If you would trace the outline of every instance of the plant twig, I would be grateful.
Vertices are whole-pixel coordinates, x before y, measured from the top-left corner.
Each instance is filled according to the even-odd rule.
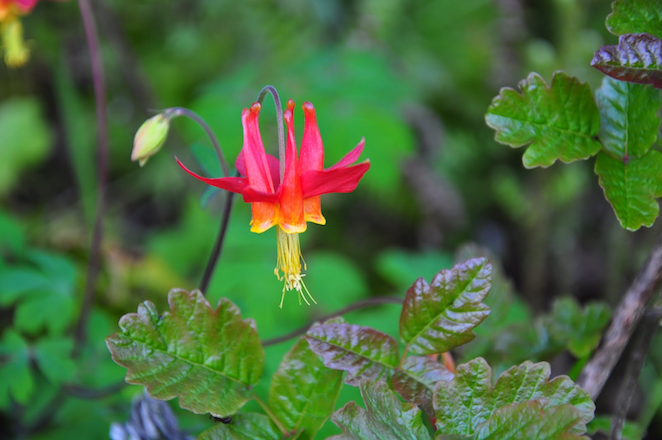
[[[392,304],[402,304],[404,300],[403,298],[383,296],[385,297],[377,297],[359,301],[333,313],[318,318],[315,322],[322,322],[335,317],[357,310],[378,305],[391,303]],[[265,347],[278,344],[306,333],[313,323],[310,323],[296,330],[282,336],[266,340],[261,344]]]
[[[262,88],[258,95],[257,102],[262,103],[267,93],[271,94],[275,103],[277,118],[279,152],[279,156],[281,180],[283,179],[285,163],[285,141],[282,106],[279,95],[274,86],[268,85]]]
[[[222,219],[220,224],[220,228],[213,248],[208,261],[200,283],[199,288],[203,295],[205,295],[213,273],[221,254],[225,236],[227,232],[233,201],[235,194],[231,192],[227,192],[225,202]]]
[[[611,322],[601,344],[583,370],[578,380],[577,384],[588,392],[593,400],[597,398],[626,346],[633,332],[643,315],[646,306],[662,283],[662,236],[651,251],[646,262],[635,280],[628,290],[616,309],[616,313]]]
[[[90,257],[82,303],[75,331],[73,355],[77,357],[86,339],[86,333],[89,316],[92,306],[97,277],[100,271],[101,249],[103,238],[103,222],[106,205],[106,190],[108,174],[107,168],[108,154],[108,133],[106,109],[106,98],[105,81],[97,31],[93,13],[89,0],[78,0],[79,7],[88,45],[94,86],[94,93],[96,106],[98,170],[97,207],[90,251]]]
[[[645,363],[646,356],[651,346],[655,333],[659,327],[662,316],[662,309],[658,308],[654,308],[645,314],[639,327],[637,344],[631,358],[627,369],[626,376],[621,386],[617,400],[619,403],[616,411],[612,419],[610,440],[621,440],[622,432],[633,397],[637,388],[637,382]]]

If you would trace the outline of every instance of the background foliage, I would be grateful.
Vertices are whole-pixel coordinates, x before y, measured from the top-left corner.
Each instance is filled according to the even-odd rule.
[[[611,96],[630,92],[631,85],[610,80],[588,65],[600,45],[618,45],[618,38],[604,27],[610,3],[596,0],[467,0],[460,2],[420,0],[155,1],[96,0],[95,4],[109,86],[111,177],[101,280],[91,317],[87,344],[76,359],[71,357],[71,333],[79,308],[95,205],[95,133],[92,79],[76,2],[42,2],[23,23],[33,51],[31,63],[19,70],[0,69],[0,438],[106,438],[111,423],[127,421],[132,397],[143,392],[140,386],[117,387],[127,371],[111,361],[103,339],[118,331],[118,318],[150,300],[158,311],[168,310],[167,294],[174,286],[190,291],[197,285],[219,223],[221,197],[203,197],[203,185],[184,175],[171,157],[176,154],[188,163],[196,163],[188,147],[208,148],[203,132],[186,120],[176,122],[165,150],[141,170],[129,160],[133,134],[154,109],[180,105],[196,110],[214,128],[228,157],[234,158],[241,147],[240,110],[252,103],[263,84],[275,84],[284,99],[314,102],[330,165],[364,136],[372,167],[354,194],[324,197],[326,227],[311,226],[301,240],[309,269],[306,281],[320,305],[300,308],[292,294],[279,311],[280,284],[273,276],[276,243],[271,232],[260,235],[249,233],[250,208],[237,200],[221,262],[206,296],[213,306],[224,296],[240,309],[242,319],[255,319],[261,340],[282,335],[359,299],[388,294],[402,296],[419,276],[429,281],[441,270],[484,253],[463,243],[475,242],[491,250],[492,291],[484,301],[492,312],[475,330],[476,339],[453,352],[459,364],[481,356],[490,364],[494,378],[526,360],[551,362],[554,374],[576,374],[575,366],[591,354],[615,304],[633,277],[662,226],[653,223],[660,191],[644,192],[639,222],[653,227],[624,232],[598,184],[591,161],[524,170],[521,152],[497,144],[483,116],[502,86],[514,87],[533,70],[553,89],[552,72],[561,69],[590,86],[598,103],[581,114],[592,123]],[[253,389],[288,421],[299,409],[278,405],[273,389],[286,393],[281,379],[291,374],[287,360],[304,349],[297,339],[265,348],[262,378]],[[651,359],[645,366],[632,416],[657,439],[661,430],[658,409],[662,403],[661,354],[654,341]],[[385,305],[344,315],[347,324],[371,327],[394,337],[401,334],[399,305]],[[619,132],[589,129],[586,149],[573,160],[598,153],[596,135],[605,150],[620,154],[612,142]],[[191,414],[171,405],[183,431],[196,434],[217,425],[206,417]],[[364,402],[368,413],[369,388],[339,387],[336,410],[351,401]],[[275,111],[265,104],[261,122],[267,149],[276,150]],[[629,95],[640,103],[639,121],[657,113],[651,88]],[[606,25],[617,33],[638,32],[617,16],[629,12],[616,6]],[[612,412],[618,377],[596,404],[599,415]],[[258,429],[271,429],[262,414],[240,415],[238,421]],[[641,132],[654,147],[640,153],[659,156],[659,131]],[[392,342],[396,359],[406,346],[421,347],[406,336]],[[326,420],[318,438],[339,434],[340,429]],[[611,157],[599,152],[598,167],[609,171]],[[262,409],[252,400],[244,409],[257,414]],[[535,141],[546,133],[535,133],[535,139],[505,140],[514,143]],[[319,422],[310,413],[304,421],[312,427]],[[297,130],[300,135],[303,117],[297,109]],[[616,125],[618,115],[600,122]],[[534,414],[538,404],[522,403]],[[92,396],[90,390],[114,390]]]

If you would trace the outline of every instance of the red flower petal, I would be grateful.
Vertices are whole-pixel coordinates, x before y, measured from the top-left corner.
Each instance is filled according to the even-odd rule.
[[[324,151],[321,137],[317,123],[315,110],[313,106],[310,102],[305,102],[303,105],[304,116],[305,116],[303,137],[300,151],[299,164],[299,168],[301,173],[311,170],[322,170],[324,161]]]
[[[293,101],[289,99],[284,115],[287,128],[285,159],[285,169],[283,181],[279,188],[280,196],[280,213],[279,224],[287,233],[296,232],[301,232],[306,229],[301,182],[297,160],[297,150],[295,141],[294,130],[293,110],[295,105]]]
[[[274,156],[266,153],[270,173],[273,184],[276,189],[280,184],[280,165],[279,160]],[[236,159],[235,166],[237,170],[241,176],[247,176],[246,167],[243,153],[243,149],[242,149]]]
[[[345,167],[350,165],[357,161],[361,154],[363,150],[365,142],[365,138],[362,138],[358,145],[344,156],[339,162],[327,169],[328,170],[336,169],[341,167]]]
[[[330,193],[347,193],[354,190],[363,176],[370,166],[369,160],[350,167],[334,168],[321,171],[311,170],[302,174],[301,179],[304,199],[318,195]]]
[[[199,180],[209,185],[227,190],[233,192],[242,194],[247,187],[248,183],[247,179],[240,177],[209,178],[203,177],[191,171],[177,158],[176,159],[179,165],[189,174]]]
[[[274,192],[274,187],[270,172],[267,158],[264,149],[258,125],[258,120],[259,112],[261,107],[259,103],[254,103],[249,110],[244,109],[242,113],[242,118],[244,141],[242,150],[244,158],[246,176],[251,186],[260,191],[270,192]]]
[[[253,187],[247,186],[242,193],[244,201],[247,203],[261,202],[276,203],[279,201],[280,196],[280,192],[274,193],[265,192],[257,190]]]

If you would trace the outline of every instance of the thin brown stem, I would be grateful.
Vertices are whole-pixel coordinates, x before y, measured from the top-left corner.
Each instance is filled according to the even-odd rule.
[[[90,312],[92,307],[96,281],[100,271],[101,250],[103,238],[103,220],[105,213],[106,199],[108,148],[108,134],[106,108],[106,96],[105,81],[97,31],[93,13],[89,0],[78,0],[79,7],[88,45],[94,86],[94,92],[96,108],[98,169],[97,205],[96,216],[93,231],[86,283],[81,307],[75,331],[73,356],[77,356],[85,342],[87,326]]]
[[[654,308],[646,313],[642,320],[638,330],[637,344],[632,355],[627,369],[626,376],[621,386],[617,400],[619,403],[616,411],[612,419],[610,440],[621,440],[623,429],[631,403],[633,397],[637,388],[637,383],[645,362],[646,356],[650,348],[656,332],[659,327],[662,316],[662,309]]]
[[[235,194],[231,192],[227,192],[223,214],[218,235],[208,261],[200,283],[199,288],[203,295],[205,295],[213,274],[215,268],[222,252],[222,248],[229,224],[229,220],[232,208],[233,199]]]
[[[322,322],[335,317],[357,310],[383,304],[402,304],[404,300],[402,298],[382,296],[359,301],[333,313],[321,317],[314,322]],[[313,323],[311,323],[294,331],[279,337],[266,340],[261,344],[265,347],[281,343],[306,333]]]
[[[637,326],[643,315],[647,305],[662,285],[662,238],[660,238],[651,251],[646,262],[635,280],[628,290],[616,309],[616,313],[599,347],[582,371],[577,383],[588,392],[593,400],[597,398],[626,346],[634,330]]]

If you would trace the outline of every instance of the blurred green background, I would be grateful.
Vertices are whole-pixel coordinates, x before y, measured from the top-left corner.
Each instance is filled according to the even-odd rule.
[[[116,331],[118,318],[149,299],[163,311],[167,292],[174,287],[195,289],[212,246],[221,216],[222,196],[202,203],[203,184],[187,176],[172,159],[175,154],[199,172],[189,147],[195,143],[210,148],[203,131],[189,121],[177,119],[164,150],[141,169],[129,160],[134,133],[158,109],[182,105],[199,113],[213,128],[232,163],[242,144],[241,109],[251,105],[263,85],[276,85],[283,99],[294,98],[298,140],[303,128],[302,102],[315,104],[329,167],[365,137],[371,169],[354,193],[322,197],[327,226],[311,225],[302,238],[308,285],[319,305],[299,307],[294,294],[278,309],[282,284],[272,275],[276,257],[275,232],[249,233],[250,208],[238,197],[220,264],[209,288],[210,302],[226,296],[238,305],[244,317],[255,318],[262,339],[279,336],[360,299],[378,295],[402,295],[417,277],[430,277],[453,264],[455,252],[467,241],[486,247],[500,260],[518,293],[489,317],[503,328],[549,311],[554,297],[572,294],[580,303],[598,299],[615,304],[636,273],[660,227],[629,233],[621,230],[588,162],[524,171],[520,151],[496,144],[482,117],[501,86],[513,87],[532,70],[549,80],[553,71],[562,69],[597,88],[602,74],[587,67],[595,49],[618,40],[603,27],[611,6],[604,0],[281,0],[128,1],[98,0],[94,1],[108,88],[110,136],[110,176],[102,270],[89,329],[89,342],[79,360],[70,358],[71,332],[80,307],[96,201],[96,138],[92,78],[77,2],[41,2],[23,22],[33,52],[29,64],[15,71],[0,65],[0,438],[77,439],[107,438],[110,423],[127,421],[132,396],[143,391],[135,385],[99,398],[85,394],[122,382],[125,370],[112,362],[103,338]],[[346,320],[397,335],[398,305],[385,305],[347,315]],[[276,152],[275,112],[268,97],[262,110],[261,128],[267,151]],[[293,341],[267,348],[266,370],[257,391],[266,397],[270,376]],[[195,435],[214,422],[175,408],[180,424]],[[662,362],[652,362],[644,378],[655,383],[654,396],[638,396],[638,401],[662,402],[662,385],[656,372]],[[539,358],[552,361],[555,374],[567,373],[574,361],[569,354]],[[345,385],[337,406],[358,398],[358,391]],[[609,387],[598,404],[598,413],[611,411]],[[318,438],[339,432],[329,421]]]

